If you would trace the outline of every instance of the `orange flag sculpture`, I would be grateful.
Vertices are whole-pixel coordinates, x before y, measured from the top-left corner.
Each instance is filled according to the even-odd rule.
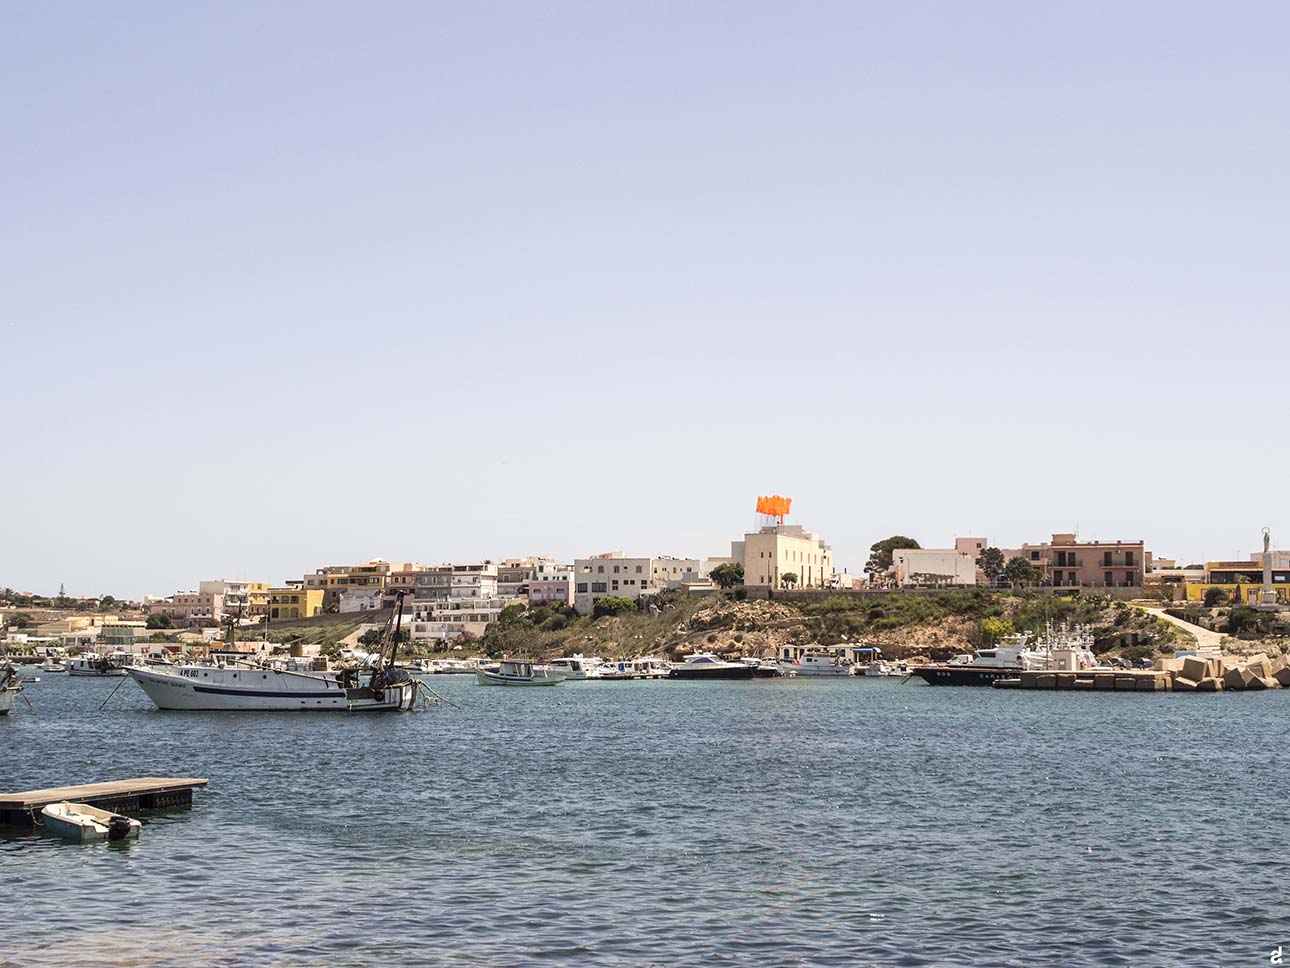
[[[786,515],[790,513],[792,499],[775,495],[771,496],[758,496],[756,507],[757,513],[779,518],[781,523]]]

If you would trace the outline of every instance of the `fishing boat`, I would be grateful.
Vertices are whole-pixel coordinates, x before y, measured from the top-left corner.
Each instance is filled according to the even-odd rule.
[[[17,696],[21,691],[18,673],[12,665],[0,667],[0,716],[6,716],[16,703]]]
[[[122,677],[127,675],[127,671],[133,664],[133,656],[122,652],[115,652],[106,655],[87,653],[74,657],[66,668],[69,676],[103,677]]]
[[[673,667],[669,673],[669,678],[683,680],[739,680],[752,679],[754,675],[754,668],[742,662],[727,662],[710,653],[696,652],[684,657],[684,664]]]
[[[140,838],[141,822],[87,804],[64,801],[45,805],[41,812],[46,830],[67,840],[82,843],[107,841],[118,842]]]
[[[854,665],[835,655],[821,651],[804,653],[798,660],[780,663],[786,666],[798,677],[844,677],[853,675],[855,671]]]
[[[403,607],[403,592],[399,592],[396,610],[387,623],[380,650],[368,656],[363,666],[342,668],[334,672],[299,671],[232,664],[205,666],[193,664],[167,668],[131,667],[127,672],[161,710],[201,711],[405,711],[412,708],[421,684],[406,671],[395,667]],[[231,644],[234,626],[231,622],[228,635]]]
[[[536,665],[530,661],[505,659],[496,667],[479,667],[476,671],[476,681],[478,685],[501,686],[548,686],[557,685],[565,681],[563,676],[553,669]]]

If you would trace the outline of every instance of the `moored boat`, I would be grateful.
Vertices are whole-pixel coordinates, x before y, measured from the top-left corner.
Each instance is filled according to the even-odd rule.
[[[505,686],[547,686],[558,685],[564,681],[564,677],[554,670],[536,665],[530,661],[516,660],[502,660],[496,668],[479,667],[476,671],[476,680],[478,685]]]
[[[855,674],[855,666],[838,656],[824,651],[805,652],[798,660],[780,664],[790,669],[792,673],[800,677],[845,677]]]
[[[1018,633],[1004,637],[997,646],[957,656],[945,663],[932,663],[912,669],[913,673],[932,685],[987,686],[998,680],[1014,678],[1027,671],[1083,671],[1098,667],[1092,651],[1092,634],[1086,629],[1064,627],[1055,632],[1050,625],[1041,639],[1030,648],[1030,633]]]
[[[44,806],[41,812],[46,830],[67,840],[84,843],[105,841],[116,842],[140,838],[141,822],[87,804],[62,801]]]
[[[214,711],[406,711],[413,707],[420,685],[407,671],[394,667],[402,613],[402,593],[394,615],[390,619],[379,651],[366,656],[363,668],[344,668],[333,673],[263,668],[246,665],[203,666],[192,664],[168,668],[130,667],[128,673],[161,710]],[[234,630],[230,623],[230,641]]]
[[[101,677],[123,677],[134,663],[134,657],[126,653],[114,652],[107,655],[88,653],[73,657],[66,669],[69,676]]]
[[[674,665],[669,674],[669,679],[688,680],[712,679],[721,680],[746,680],[754,678],[754,668],[742,662],[730,662],[722,660],[710,653],[696,652],[684,657],[684,664]]]
[[[550,668],[561,675],[566,680],[583,680],[601,678],[601,670],[604,665],[601,659],[584,657],[580,653],[576,655],[552,659],[549,664]]]

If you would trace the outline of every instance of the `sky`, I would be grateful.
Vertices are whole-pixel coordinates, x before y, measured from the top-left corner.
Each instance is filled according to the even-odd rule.
[[[870,543],[897,532],[936,548],[973,534],[1006,548],[1077,528],[1082,539],[1145,539],[1149,550],[1184,563],[1257,551],[1263,526],[1290,548],[1284,395],[1288,326],[1290,6],[1274,2],[902,3],[330,3],[10,3],[0,14],[0,407],[6,418],[0,485],[0,585],[49,594],[168,594],[218,576],[278,582],[329,564],[599,554],[721,555],[754,521],[757,494],[791,495],[794,521],[826,537],[839,568],[862,570]]]

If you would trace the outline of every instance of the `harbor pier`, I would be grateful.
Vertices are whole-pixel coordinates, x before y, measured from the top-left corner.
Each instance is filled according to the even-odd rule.
[[[0,826],[34,826],[40,810],[48,804],[66,801],[85,803],[118,813],[131,814],[141,810],[191,806],[193,788],[207,786],[208,780],[204,778],[166,777],[138,778],[0,794]]]

